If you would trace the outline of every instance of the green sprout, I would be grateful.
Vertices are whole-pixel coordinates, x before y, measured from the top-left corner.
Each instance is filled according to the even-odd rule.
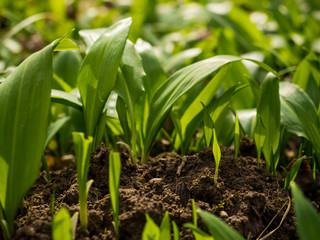
[[[94,180],[87,181],[90,159],[91,151],[93,142],[93,138],[89,136],[86,140],[83,133],[74,132],[72,133],[73,137],[75,150],[76,160],[77,174],[79,195],[80,215],[80,222],[82,226],[86,228],[88,227],[87,210],[87,199],[89,190]]]

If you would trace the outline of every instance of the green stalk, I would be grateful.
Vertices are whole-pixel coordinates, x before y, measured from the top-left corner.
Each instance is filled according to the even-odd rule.
[[[132,162],[135,164],[137,164],[137,136],[135,122],[135,118],[134,114],[135,110],[134,105],[130,100],[129,102],[130,106],[128,106],[128,110],[130,118],[131,126],[131,138],[132,158]]]
[[[82,226],[86,228],[88,227],[87,212],[87,198],[90,187],[94,180],[87,181],[87,177],[89,168],[90,156],[93,141],[92,137],[85,138],[83,133],[73,132],[72,134],[73,136],[75,149],[76,159],[76,165],[78,177],[77,176],[79,193],[80,216],[80,222]]]
[[[13,232],[14,232],[13,226],[12,225],[12,229],[9,229],[10,225],[9,227],[4,217],[3,211],[0,203],[0,225],[1,227],[4,240],[11,239],[10,235],[11,236],[13,236]]]
[[[146,148],[145,147],[142,153],[141,162],[142,164],[146,164],[149,156],[148,149]]]

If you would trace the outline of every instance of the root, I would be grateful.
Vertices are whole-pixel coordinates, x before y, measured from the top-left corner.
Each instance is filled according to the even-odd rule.
[[[287,203],[287,202],[284,204],[278,212],[272,219],[268,225],[262,232],[257,239],[258,240],[264,240],[271,236],[271,235],[279,229],[282,224],[284,220],[288,214],[291,207],[291,199],[288,195],[288,206],[281,220],[279,225],[273,230],[267,234],[263,237],[262,236],[264,233],[270,226],[274,220],[279,214]]]

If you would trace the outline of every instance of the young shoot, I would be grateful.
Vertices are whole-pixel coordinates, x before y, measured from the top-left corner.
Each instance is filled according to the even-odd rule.
[[[240,146],[240,126],[239,121],[238,114],[236,114],[235,127],[234,144],[234,164],[235,164],[238,157],[239,150]]]
[[[87,198],[90,187],[94,180],[87,181],[87,177],[89,168],[90,156],[93,142],[93,138],[89,136],[87,139],[84,137],[84,133],[74,132],[72,133],[73,137],[76,159],[76,164],[78,179],[79,198],[80,212],[80,222],[82,226],[86,228],[88,227],[87,210]]]
[[[120,154],[117,152],[111,151],[109,154],[109,187],[111,202],[111,204],[113,212],[113,224],[115,231],[116,235],[119,236],[119,217],[118,219],[119,213],[119,189],[120,181],[121,167],[121,163]]]

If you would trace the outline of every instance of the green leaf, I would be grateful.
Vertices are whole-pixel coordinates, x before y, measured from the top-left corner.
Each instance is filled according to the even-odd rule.
[[[138,39],[136,45],[135,43],[135,47],[137,51],[141,57],[143,65],[143,67],[146,73],[146,77],[142,80],[144,80],[145,94],[147,95],[148,103],[149,105],[150,103],[152,98],[157,89],[166,81],[167,77],[152,47],[149,43],[144,41],[140,39]]]
[[[239,150],[240,146],[240,127],[238,115],[236,114],[235,128],[234,143],[234,163],[235,163],[238,157]]]
[[[159,239],[163,239],[163,240],[167,239],[169,240],[171,239],[171,235],[170,220],[169,215],[167,210],[162,220],[160,227],[160,234]]]
[[[239,57],[229,56],[217,56],[212,58],[201,61],[184,68],[180,70],[171,76],[157,91],[153,97],[152,101],[150,105],[150,113],[147,124],[147,128],[146,132],[148,133],[144,145],[144,150],[142,158],[142,162],[146,162],[146,159],[149,153],[153,141],[176,100],[193,87],[203,81],[209,76],[220,68],[229,63],[234,61],[238,61],[241,59]]]
[[[77,79],[78,72],[81,64],[82,58],[79,52],[80,51],[63,51],[65,52],[61,52],[54,57],[53,62],[53,68],[54,72],[62,81],[63,82],[61,85],[61,80],[58,83],[59,86],[61,86],[62,90],[67,91],[66,89],[62,88],[63,83],[66,85],[70,86],[71,90],[76,87]],[[54,80],[59,81],[59,78]]]
[[[194,236],[196,240],[213,240],[215,239],[211,236],[210,236],[199,228],[193,224],[189,223],[185,223],[187,224],[184,224],[184,227],[188,229],[191,229]]]
[[[73,107],[81,111],[83,111],[83,106],[80,100],[74,95],[73,94],[58,90],[52,89],[51,92],[51,101],[53,102],[60,103],[67,106]]]
[[[176,55],[172,56],[168,59],[165,59],[165,62],[163,63],[165,72],[168,73],[172,72],[177,70],[183,66],[186,60],[193,58],[201,54],[202,50],[198,48],[191,48],[181,52]]]
[[[266,167],[271,173],[275,173],[279,157],[277,154],[280,140],[280,106],[279,87],[279,83],[278,79],[271,75],[267,75],[267,76],[262,85],[262,93],[261,98],[258,105],[257,112],[257,116],[261,116],[261,122],[265,130],[265,138],[264,143],[262,149],[266,162]]]
[[[280,82],[280,88],[281,112],[281,123],[285,126],[288,131],[294,134],[308,139],[307,133],[304,131],[303,124],[298,114],[295,110],[289,103],[290,101],[294,106],[298,106],[303,109],[305,113],[309,115],[315,125],[318,125],[319,121],[317,114],[317,110],[316,107],[306,92],[301,89],[300,87],[295,84],[290,83],[286,82]]]
[[[146,212],[146,223],[143,230],[142,236],[142,240],[159,240],[160,234],[160,229],[157,225],[150,217]]]
[[[256,126],[254,132],[254,137],[255,143],[257,150],[258,154],[257,159],[257,163],[258,167],[259,167],[261,156],[262,149],[264,145],[266,137],[266,130],[261,119],[261,116],[258,114],[256,118]]]
[[[118,68],[126,42],[131,24],[131,17],[120,21],[107,29],[93,44],[90,48],[81,65],[78,77],[78,85],[84,109],[84,113],[86,128],[86,134],[89,136],[94,136],[98,120],[110,93],[114,86],[116,80]]]
[[[126,107],[124,100],[122,98],[118,97],[117,99],[116,108],[119,118],[120,123],[123,130],[123,138],[126,143],[129,143],[131,139],[130,138],[130,131],[127,114]]]
[[[291,100],[286,100],[286,101],[295,112],[295,113],[298,117],[301,123],[303,129],[306,135],[306,138],[311,142],[314,149],[319,155],[320,153],[320,141],[319,143],[320,135],[320,130],[319,126],[315,123],[314,119],[312,119],[305,109],[305,108],[294,102],[289,101]]]
[[[174,238],[172,239],[176,240],[180,240],[180,236],[179,229],[176,223],[174,222],[176,221],[172,221],[173,229],[173,236]]]
[[[83,40],[87,48],[87,52],[88,52],[90,48],[94,43],[102,34],[106,32],[107,28],[97,28],[95,29],[88,29],[79,31],[79,34]]]
[[[213,133],[214,123],[205,105],[201,102],[202,106],[203,104],[204,112],[203,111],[204,115],[203,119],[204,125],[204,133],[207,147],[211,146],[212,139],[213,137]]]
[[[122,74],[118,74],[117,83],[115,87],[114,91],[118,93],[119,95],[124,101],[126,105],[130,122],[131,130],[131,145],[129,141],[127,144],[130,144],[133,151],[132,161],[135,163],[137,162],[137,132],[136,125],[143,122],[142,115],[140,119],[136,117],[135,106],[138,99],[144,92],[143,81],[144,76],[145,78],[145,73],[142,65],[142,61],[140,57],[136,51],[133,44],[128,40],[124,51],[121,62],[120,67],[121,65]]]
[[[316,240],[319,238],[320,234],[320,218],[316,210],[312,204],[305,198],[302,192],[294,182],[291,185],[291,191],[293,196],[294,208],[296,217],[297,225],[297,229],[299,236],[300,240]]]
[[[63,126],[66,122],[70,120],[70,118],[68,117],[63,117],[50,124],[49,128],[48,128],[46,141],[44,147],[46,147],[49,143],[50,141]]]
[[[53,50],[56,51],[61,51],[72,50],[76,50],[80,49],[71,39],[65,38],[63,40],[59,42],[58,46]]]
[[[50,104],[50,96],[52,77],[52,52],[62,39],[59,39],[45,48],[29,57],[12,72],[6,80],[0,86],[0,170],[0,202],[3,208],[10,233],[13,236],[13,221],[17,210],[24,196],[31,187],[37,178],[40,167],[42,153],[45,142],[48,124],[48,119]]]
[[[221,152],[218,140],[216,135],[216,131],[214,127],[213,130],[213,142],[212,149],[215,162],[215,170],[214,183],[216,184],[217,182],[219,166],[221,158]]]
[[[319,98],[320,90],[319,92],[320,80],[320,63],[319,59],[315,53],[311,51],[299,64],[293,77],[292,83],[296,84],[300,87],[306,92],[316,105],[318,105],[320,101],[320,96]]]
[[[74,132],[72,134],[74,143],[74,147],[76,158],[77,177],[78,181],[79,196],[80,212],[80,222],[82,226],[86,228],[88,227],[87,212],[87,198],[89,190],[92,180],[88,182],[87,181],[89,166],[91,152],[93,139],[90,135],[86,140],[84,133]]]
[[[75,212],[71,218],[72,230],[72,240],[75,240],[76,238],[76,231],[78,220],[79,212]]]
[[[113,212],[113,223],[115,230],[117,236],[119,236],[119,191],[120,180],[121,168],[121,164],[120,153],[111,151],[109,154],[109,185],[111,204]]]
[[[53,240],[59,240],[61,239],[72,240],[72,229],[71,218],[68,210],[64,207],[62,207],[54,217],[52,225],[52,236]]]
[[[186,142],[194,133],[198,127],[198,124],[194,124],[194,127],[192,127],[192,120],[196,118],[200,114],[202,110],[201,101],[206,105],[210,103],[216,94],[217,91],[221,85],[230,67],[222,67],[219,71],[207,85],[203,89],[199,94],[184,112],[181,118],[182,141],[184,145],[188,145]],[[180,143],[176,139],[175,144],[175,149],[178,149]],[[201,120],[203,119],[201,116]]]
[[[128,104],[134,105],[137,100],[141,95],[144,91],[143,80],[146,75],[144,71],[141,58],[136,51],[133,43],[128,40],[127,41],[120,65],[123,74],[123,78],[118,78],[118,81],[115,87],[115,90],[122,99]]]
[[[202,210],[198,210],[198,213],[201,217],[204,223],[205,223],[214,239],[217,240],[244,240],[244,238],[238,233],[217,217],[214,215]]]
[[[297,175],[300,168],[300,166],[302,162],[305,158],[305,156],[304,156],[302,157],[301,157],[293,163],[289,171],[285,171],[286,173],[285,181],[284,185],[284,189],[287,190],[289,189],[291,184],[295,179]],[[285,167],[284,170],[286,170]]]
[[[244,132],[244,134],[250,138],[254,138],[253,134],[254,130],[253,128],[256,118],[256,109],[248,109],[244,110],[237,110],[236,112],[238,116],[240,125]]]

